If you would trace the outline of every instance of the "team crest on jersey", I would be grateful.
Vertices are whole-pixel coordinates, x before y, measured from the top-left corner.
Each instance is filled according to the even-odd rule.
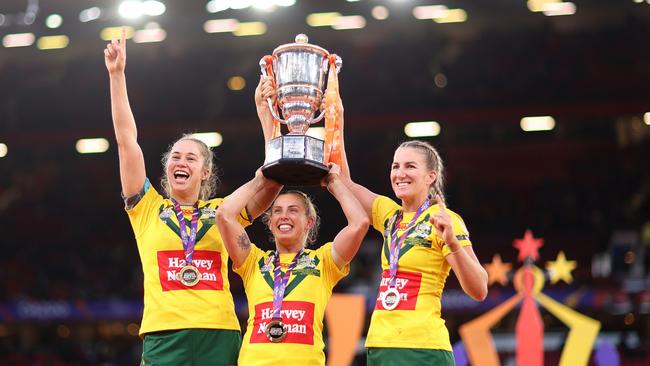
[[[320,270],[316,269],[317,265],[315,258],[310,257],[309,255],[305,254],[298,259],[294,272],[297,275],[311,275],[320,276]]]
[[[208,219],[214,219],[216,215],[216,209],[214,208],[209,207],[205,207],[201,209],[202,214],[200,218],[201,219],[203,220]]]
[[[414,228],[413,235],[418,238],[425,238],[429,236],[431,234],[432,230],[431,225],[426,221],[422,221]]]

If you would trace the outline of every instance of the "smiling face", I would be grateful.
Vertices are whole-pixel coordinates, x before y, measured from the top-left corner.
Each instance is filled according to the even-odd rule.
[[[286,193],[278,196],[270,209],[270,216],[268,221],[268,225],[271,232],[279,249],[284,248],[294,252],[299,250],[304,247],[310,230],[314,224],[314,219],[309,216],[303,200],[295,194],[291,193]]]
[[[391,185],[396,196],[403,201],[412,202],[420,202],[424,200],[429,192],[429,188],[436,178],[436,172],[427,166],[426,156],[421,152],[413,148],[406,147],[404,148],[398,148],[395,152],[390,175]]]
[[[166,173],[167,179],[171,188],[171,196],[179,200],[187,201],[183,203],[192,203],[198,200],[201,187],[201,183],[209,177],[210,173],[205,164],[205,158],[201,153],[199,145],[192,140],[182,139],[174,144],[169,155],[166,166]]]

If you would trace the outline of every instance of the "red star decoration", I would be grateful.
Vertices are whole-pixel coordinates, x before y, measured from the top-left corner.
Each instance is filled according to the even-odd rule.
[[[532,259],[536,261],[539,256],[538,249],[543,246],[543,239],[539,238],[534,238],[531,230],[526,230],[523,239],[514,239],[513,246],[519,250],[518,260],[523,262],[527,257],[532,257]]]

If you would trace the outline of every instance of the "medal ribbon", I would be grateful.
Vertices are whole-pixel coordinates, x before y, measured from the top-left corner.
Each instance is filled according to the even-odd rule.
[[[430,207],[430,198],[429,195],[422,205],[418,209],[409,223],[407,227],[399,237],[397,237],[398,229],[401,223],[403,216],[403,210],[399,210],[393,223],[393,225],[390,231],[390,239],[389,260],[390,276],[389,287],[396,288],[396,277],[400,250],[403,243],[408,233],[408,232],[417,221],[424,211]]]
[[[172,198],[173,208],[178,220],[179,224],[180,233],[184,251],[186,261],[186,265],[191,265],[193,256],[196,238],[198,223],[200,212],[198,208],[198,200],[193,206],[193,211],[190,223],[190,233],[188,234],[184,216],[180,204],[176,200]]]
[[[280,261],[280,256],[277,251],[273,254],[275,255],[274,262],[274,279],[273,302],[273,310],[272,315],[273,319],[281,319],[281,309],[284,295],[288,282],[291,273],[297,264],[297,260],[303,252],[302,248],[295,256],[285,272],[284,276],[282,276]]]

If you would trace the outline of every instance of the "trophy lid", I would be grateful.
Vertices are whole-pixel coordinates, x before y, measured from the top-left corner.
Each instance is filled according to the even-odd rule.
[[[279,53],[288,51],[301,49],[305,50],[309,50],[317,53],[321,53],[324,57],[325,56],[329,55],[329,52],[325,49],[319,46],[312,44],[308,43],[308,36],[302,33],[295,36],[295,42],[281,45],[275,48],[273,52],[274,56]]]

